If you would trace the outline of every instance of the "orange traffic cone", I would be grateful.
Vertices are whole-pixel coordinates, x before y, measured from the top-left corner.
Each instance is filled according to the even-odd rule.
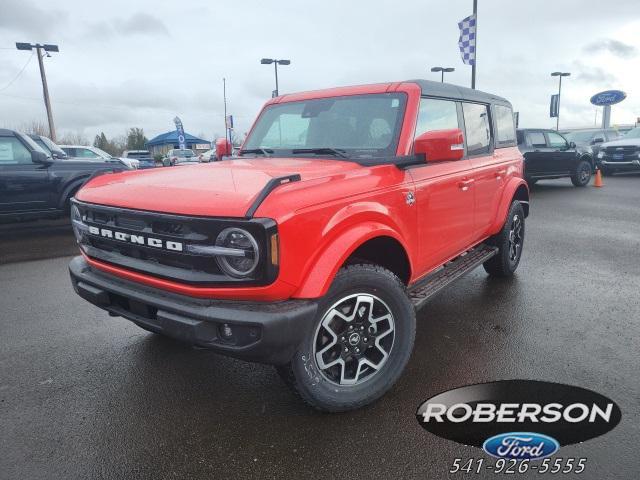
[[[601,187],[603,186],[602,175],[601,170],[597,168],[593,186],[596,187]]]

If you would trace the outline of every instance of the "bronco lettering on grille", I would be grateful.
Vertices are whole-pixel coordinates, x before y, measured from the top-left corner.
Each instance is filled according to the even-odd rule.
[[[114,239],[125,242],[157,248],[162,248],[173,251],[183,251],[183,244],[180,242],[170,241],[152,237],[146,237],[142,235],[131,234],[93,226],[89,226],[89,233],[98,236],[105,238]]]

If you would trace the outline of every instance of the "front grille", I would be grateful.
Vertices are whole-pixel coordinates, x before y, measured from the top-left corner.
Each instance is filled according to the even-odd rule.
[[[265,285],[272,282],[277,274],[277,269],[267,263],[269,243],[267,239],[276,231],[275,222],[269,219],[241,219],[198,217],[174,215],[89,204],[74,200],[74,205],[78,207],[84,223],[88,225],[90,233],[86,234],[81,246],[89,257],[131,270],[183,283],[202,285]],[[260,252],[259,264],[252,276],[240,279],[228,276],[219,267],[214,256],[193,254],[184,252],[186,245],[214,245],[219,232],[230,227],[243,228],[253,235],[258,244]],[[157,246],[148,245],[150,238]]]
[[[640,147],[636,146],[610,146],[605,148],[606,153],[609,154],[618,154],[616,153],[629,154],[636,153],[639,151]]]

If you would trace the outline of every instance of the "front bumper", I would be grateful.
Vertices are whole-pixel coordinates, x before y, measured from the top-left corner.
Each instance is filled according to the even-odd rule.
[[[281,302],[242,302],[198,299],[156,289],[118,278],[93,268],[80,255],[71,261],[69,267],[73,288],[81,297],[115,316],[121,316],[148,330],[165,335],[190,344],[211,349],[223,354],[251,361],[273,364],[284,364],[290,360],[313,323],[318,303],[310,300],[292,300]]]
[[[640,160],[628,160],[620,161],[600,160],[599,165],[606,168],[613,169],[635,170],[640,169]]]

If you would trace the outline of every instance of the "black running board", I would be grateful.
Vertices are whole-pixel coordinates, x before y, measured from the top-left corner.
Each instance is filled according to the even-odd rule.
[[[411,300],[417,310],[424,306],[428,301],[447,286],[494,256],[498,253],[498,248],[484,244],[480,244],[447,263],[410,288],[408,293]]]

